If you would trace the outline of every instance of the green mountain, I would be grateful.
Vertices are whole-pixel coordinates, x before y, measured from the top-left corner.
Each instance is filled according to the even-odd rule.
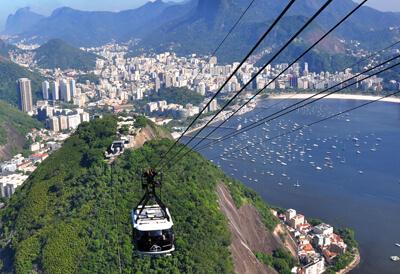
[[[34,102],[38,99],[42,98],[41,87],[41,83],[44,79],[40,74],[34,71],[29,70],[20,66],[19,65],[8,60],[0,57],[0,99],[10,103],[14,105],[18,105],[18,97],[16,89],[16,83],[17,79],[22,78],[29,78],[32,82],[32,94]]]
[[[25,24],[24,30],[18,33],[21,37],[25,37],[42,43],[48,40],[57,38],[65,40],[75,46],[88,46],[101,45],[114,41],[128,40],[135,37],[144,30],[147,30],[149,26],[155,24],[157,26],[170,17],[160,16],[163,11],[171,5],[171,3],[165,3],[160,0],[155,1],[149,1],[139,8],[117,12],[97,11],[85,11],[77,10],[67,7],[62,7],[57,9],[49,16],[31,24],[29,23]],[[10,22],[8,29],[19,28],[17,23],[15,28],[13,22]],[[31,16],[25,13],[21,13],[27,15],[25,19],[27,23]],[[177,17],[181,14],[173,14],[172,17]]]
[[[249,0],[191,0],[175,3],[158,0],[151,1],[136,9],[114,12],[81,11],[65,7],[55,10],[51,15],[31,24],[27,23],[18,38],[41,43],[50,39],[63,39],[75,46],[95,46],[114,41],[125,42],[134,40],[138,41],[132,48],[132,54],[173,50],[179,54],[211,54],[249,4]],[[359,49],[377,49],[400,39],[400,31],[399,27],[400,13],[383,12],[364,6],[327,38],[324,44],[307,57],[312,70],[321,70],[320,64],[329,64],[329,60],[338,61],[334,58],[344,59],[354,40],[360,42]],[[288,1],[263,0],[255,1],[218,53],[221,62],[239,61],[286,5]],[[260,53],[264,49],[278,49],[298,28],[299,18],[308,18],[324,4],[325,0],[305,0],[296,2],[284,18],[286,22],[280,23],[260,48]],[[316,19],[310,29],[298,39],[305,47],[321,36],[323,30],[327,30],[356,6],[356,1],[348,0],[338,0],[332,2],[328,8]],[[22,20],[26,15],[26,23],[33,17],[31,13],[21,12]],[[17,19],[15,24],[18,29],[21,19]],[[338,67],[329,65],[333,70]],[[14,27],[11,21],[9,28]],[[294,55],[289,49],[288,54]]]
[[[39,67],[50,69],[60,68],[64,70],[66,69],[89,70],[95,69],[97,55],[83,51],[70,45],[59,39],[52,39],[35,50],[35,60]]]
[[[32,128],[40,128],[44,126],[41,123],[35,119],[34,119],[5,102],[0,100],[0,160],[9,158],[17,152],[22,152],[23,148],[26,143],[26,134],[30,132]]]
[[[219,206],[216,190],[218,184],[226,183],[238,207],[245,204],[255,205],[267,230],[273,230],[278,222],[269,209],[256,194],[235,181],[228,178],[216,167],[196,153],[191,153],[187,159],[178,163],[174,168],[165,173],[162,197],[169,208],[173,217],[176,239],[176,251],[170,257],[154,258],[135,256],[131,238],[131,228],[130,212],[140,199],[142,194],[138,171],[153,165],[173,142],[167,139],[149,141],[140,149],[127,151],[111,165],[103,161],[103,153],[108,145],[114,140],[117,127],[115,117],[106,117],[81,125],[75,134],[66,141],[63,147],[43,162],[24,185],[16,191],[1,214],[1,239],[3,254],[3,272],[12,271],[19,273],[100,273],[146,273],[233,273],[234,267],[229,248],[232,240],[228,224]],[[281,267],[284,264],[286,271],[289,266],[279,258]]]
[[[0,38],[0,59],[1,57],[4,58],[8,58],[9,56],[9,54],[8,54],[10,50],[14,48],[14,47],[6,43],[2,40]]]
[[[202,54],[210,54],[222,40],[247,6],[249,2],[241,0],[200,0],[195,8],[180,18],[168,22],[144,36],[139,45],[132,48],[133,54],[137,54],[142,51],[149,51],[162,52],[168,50],[173,50],[179,54],[186,55],[194,52]],[[349,41],[355,37],[363,42],[361,47],[374,48],[378,45],[369,41],[378,37],[382,37],[383,33],[388,32],[389,26],[396,25],[400,18],[399,14],[385,14],[369,8],[362,8],[356,14],[322,42],[313,52],[305,57],[303,61],[308,62],[312,70],[336,69],[342,66],[346,55],[346,49],[350,46]],[[217,54],[219,60],[223,63],[241,60],[275,18],[287,3],[280,1],[267,1],[256,2],[223,45]],[[292,36],[325,1],[315,0],[309,0],[296,3],[282,20],[259,47],[258,54],[265,49],[270,49],[274,52]],[[355,6],[354,2],[347,0],[341,0],[340,3],[332,3],[330,8],[318,17],[282,55],[280,61],[294,60],[287,57],[297,57],[300,51],[308,47],[324,34],[327,29],[332,27],[333,23],[340,19]],[[373,32],[362,23],[369,16],[379,19],[382,24]],[[397,31],[392,31],[392,37],[384,36],[388,38],[382,43],[389,43],[395,39]],[[358,35],[362,31],[363,36]]]

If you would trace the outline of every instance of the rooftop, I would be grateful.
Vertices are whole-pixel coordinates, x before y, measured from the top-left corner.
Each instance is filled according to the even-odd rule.
[[[132,216],[133,220],[132,220],[134,228],[143,231],[163,230],[172,228],[173,224],[171,216],[168,209],[166,209],[168,215],[170,220],[164,218],[161,208],[157,205],[150,205],[145,207],[139,216],[138,215],[140,210],[136,209],[132,210]]]

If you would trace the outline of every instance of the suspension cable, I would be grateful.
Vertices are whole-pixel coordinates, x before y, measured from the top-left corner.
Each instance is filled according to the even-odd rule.
[[[299,108],[306,106],[315,102],[323,99],[330,95],[362,81],[370,78],[377,74],[373,74],[364,78],[361,80],[357,79],[363,76],[363,74],[367,73],[389,63],[396,59],[400,58],[400,55],[398,55],[382,63],[377,65],[349,78],[348,79],[337,84],[331,87],[314,94],[293,104],[267,116],[241,129],[240,131],[228,134],[225,136],[219,139],[214,143],[217,143],[229,139],[244,132],[260,125],[264,123],[269,122],[290,113]],[[357,80],[355,82],[346,86],[346,87],[339,90],[333,90],[339,87],[345,83],[353,80]],[[305,102],[307,102],[299,107],[297,107],[291,110],[290,109]],[[209,146],[208,144],[198,149],[201,150]],[[307,101],[314,98],[317,98],[308,102]],[[320,97],[316,97],[320,95],[324,95]],[[331,90],[333,91],[326,93]]]
[[[295,111],[299,109],[315,102],[323,99],[328,96],[332,94],[340,91],[356,84],[372,77],[379,74],[391,69],[399,65],[400,63],[397,63],[380,71],[374,73],[361,79],[358,79],[354,82],[335,91],[326,94],[310,102],[306,103],[291,110],[289,110],[281,114],[276,117],[267,120],[268,116],[256,122],[251,124],[245,128],[243,128],[240,132],[236,132],[235,134],[228,136],[218,140],[218,142],[231,138],[235,136],[244,132],[260,126],[265,123],[270,122],[276,119]],[[170,162],[169,169],[181,160],[194,149],[189,148],[187,152],[176,161],[174,163]],[[368,70],[369,71],[386,64],[400,57],[399,55],[391,59]],[[338,84],[331,88],[338,87],[351,79],[347,80]],[[210,146],[206,146],[200,149],[204,149]],[[305,99],[301,101],[302,103],[308,99]],[[352,79],[356,78],[355,75]],[[317,96],[316,93],[313,97]],[[296,103],[297,106],[300,103]]]
[[[190,143],[209,125],[231,102],[236,99],[253,80],[255,80],[258,75],[271,63],[294,41],[300,33],[304,31],[314,20],[319,14],[323,12],[332,1],[333,0],[328,0],[299,30],[291,37],[281,49],[276,52],[274,56],[255,74],[237,93],[218,111],[200,130],[196,132],[194,136],[190,138],[190,140],[185,144],[186,146]],[[184,146],[178,150],[178,151],[173,157],[169,158],[167,162],[169,162],[173,159],[177,157],[182,150],[186,148]],[[366,1],[368,0],[363,0]]]
[[[212,97],[209,101],[198,114],[181,135],[169,148],[166,153],[161,156],[160,161],[156,165],[157,168],[160,165],[162,161],[166,159],[166,157],[179,142],[187,132],[195,123],[199,118],[203,112],[207,109],[212,102],[220,93],[224,87],[232,78],[241,67],[246,61],[253,53],[263,41],[265,37],[269,34],[287,12],[290,8],[295,2],[297,0],[291,0],[284,9],[265,32],[238,66],[219,89]]]
[[[336,24],[304,52],[291,63],[275,77],[270,81],[261,89],[257,92],[235,111],[226,119],[220,124],[216,127],[197,143],[197,144],[191,148],[194,149],[210,136],[240,111],[253,100],[263,91],[271,84],[277,80],[282,75],[292,66],[296,63],[308,53],[331,33],[336,29],[360,8],[361,8],[367,0],[364,0]]]

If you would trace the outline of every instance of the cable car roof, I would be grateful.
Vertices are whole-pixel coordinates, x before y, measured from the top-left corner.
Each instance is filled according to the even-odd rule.
[[[134,228],[140,231],[147,231],[164,230],[171,229],[173,225],[172,219],[168,209],[166,209],[169,219],[165,218],[161,209],[159,205],[150,205],[145,207],[139,217],[139,219],[137,215],[139,213],[139,209],[132,210],[132,214],[133,224]]]

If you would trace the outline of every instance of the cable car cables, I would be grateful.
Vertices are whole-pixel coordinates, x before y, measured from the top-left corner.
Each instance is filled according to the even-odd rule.
[[[290,8],[295,2],[297,0],[290,0],[290,1],[283,10],[256,43],[239,65],[226,80],[224,83],[212,97],[195,118],[189,125],[181,135],[169,148],[166,153],[162,154],[160,161],[156,165],[156,167],[159,167],[163,160],[166,160],[166,157],[179,142],[188,131],[195,123],[200,117],[204,111],[208,108],[211,103],[220,93],[224,87],[232,78],[241,67],[246,61],[254,52],[263,41],[287,12]],[[328,0],[328,4],[333,0]],[[327,4],[323,5],[327,7]]]
[[[196,132],[194,136],[190,138],[190,140],[185,144],[186,146],[194,140],[217,116],[234,100],[238,97],[251,82],[255,80],[258,75],[270,64],[299,36],[299,34],[303,32],[315,19],[317,17],[326,9],[333,0],[329,0],[315,13],[314,13],[312,17],[308,19],[306,23],[288,40],[284,46],[280,48],[266,64],[246,83],[227,103],[203,126],[200,130]],[[227,79],[225,83],[214,96],[210,103],[222,89],[230,80],[232,77],[239,69],[242,64],[238,67],[237,67],[233,74]],[[167,160],[167,163],[174,159],[181,151],[185,149],[185,145],[179,149],[177,153],[172,157]],[[261,39],[253,49],[255,50],[262,41]],[[183,134],[185,134],[188,130],[187,128]],[[245,60],[241,62],[244,63]]]
[[[195,135],[191,137],[189,141],[185,144],[186,146],[194,140],[212,121],[216,117],[255,79],[267,66],[269,64],[274,61],[283,50],[312,22],[330,3],[328,0],[308,21],[281,49],[261,68],[257,74],[253,76],[251,80],[229,100],[221,110],[210,120],[198,131],[197,131]],[[298,61],[314,47],[332,32],[338,27],[354,13],[368,0],[364,0],[351,11],[319,39],[310,47],[297,58],[290,66]],[[265,86],[261,89],[227,119],[224,121],[209,133],[206,138],[209,136],[225,123],[228,120],[236,114],[246,105],[265,89],[269,85],[287,70],[287,69],[282,72]],[[186,148],[184,145],[173,157],[169,158],[168,163],[171,163],[177,156],[182,151]],[[204,139],[202,139],[193,147],[197,147]],[[189,149],[190,152],[190,147],[186,147]],[[184,156],[188,153],[187,151]]]

